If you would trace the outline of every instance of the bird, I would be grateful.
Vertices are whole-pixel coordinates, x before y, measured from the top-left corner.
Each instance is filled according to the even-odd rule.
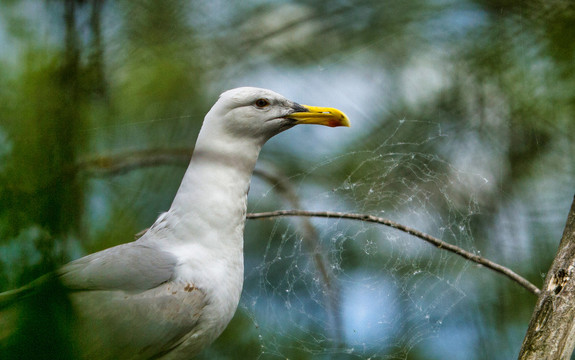
[[[73,319],[67,319],[73,358],[96,359],[188,359],[198,354],[218,338],[233,317],[240,299],[243,283],[243,237],[247,208],[247,196],[253,171],[262,146],[272,137],[299,124],[317,124],[331,127],[350,126],[349,118],[339,109],[301,105],[271,90],[251,87],[241,87],[223,92],[205,117],[195,144],[193,155],[169,210],[161,214],[149,229],[137,240],[106,249],[75,260],[26,286],[0,294],[0,349],[9,349],[13,334],[10,330],[19,316],[17,310],[28,298],[36,296],[43,283],[56,282],[69,303]],[[29,339],[30,346],[34,346],[36,339]]]

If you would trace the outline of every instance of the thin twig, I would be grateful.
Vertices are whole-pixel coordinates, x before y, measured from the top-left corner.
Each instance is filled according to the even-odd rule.
[[[121,175],[136,169],[167,165],[184,165],[188,163],[194,149],[181,148],[179,149],[152,149],[131,151],[114,155],[103,155],[85,159],[77,164],[75,171],[80,170],[92,176],[100,177]],[[343,338],[339,288],[332,274],[329,270],[328,261],[324,258],[317,233],[313,224],[306,218],[302,223],[303,235],[306,245],[314,254],[314,262],[326,291],[333,321],[335,336],[340,342]],[[277,191],[295,208],[300,208],[299,198],[287,178],[259,169],[255,169],[254,174],[276,187]],[[147,228],[134,235],[136,240],[147,232]]]
[[[113,155],[102,155],[86,159],[79,162],[74,170],[87,172],[89,175],[102,177],[103,176],[112,176],[124,174],[136,169],[168,165],[186,165],[190,160],[193,150],[192,148],[182,148],[170,149],[156,148],[152,149],[131,151]]]
[[[510,269],[478,255],[474,254],[459,247],[448,243],[430,235],[390,220],[366,214],[356,214],[339,212],[321,211],[285,210],[279,210],[270,212],[252,213],[247,215],[247,219],[257,219],[279,217],[296,216],[336,218],[356,220],[381,224],[404,232],[419,238],[435,246],[440,249],[443,249],[456,254],[466,259],[482,265],[507,277],[516,282],[531,292],[536,295],[540,295],[540,289],[527,280]]]
[[[342,218],[377,223],[391,227],[417,237],[439,248],[449,251],[493,270],[508,277],[536,295],[539,295],[540,291],[537,287],[508,268],[434,237],[390,220],[369,215],[361,214],[353,214],[338,212],[315,212],[295,210],[282,210],[272,212],[248,214],[247,218],[255,219],[262,218],[293,216],[321,217],[330,218]],[[171,150],[159,149],[136,151],[114,156],[101,156],[81,162],[76,168],[90,173],[97,176],[106,176],[122,174],[137,168],[153,166],[182,164],[189,160],[192,149],[177,149]]]

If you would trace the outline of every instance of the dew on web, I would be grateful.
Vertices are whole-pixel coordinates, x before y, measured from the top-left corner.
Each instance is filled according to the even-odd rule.
[[[405,358],[421,342],[437,336],[446,318],[466,294],[459,282],[468,267],[468,262],[434,248],[403,232],[369,223],[339,219],[310,219],[319,242],[311,249],[298,218],[281,218],[276,219],[266,244],[263,260],[256,260],[253,268],[246,267],[246,283],[242,302],[244,310],[257,320],[262,350],[260,358],[294,358],[295,347],[306,353],[327,358],[341,354],[352,355],[356,358]],[[450,243],[469,249],[474,248],[469,222],[478,209],[473,195],[462,181],[472,176],[456,169],[438,156],[412,150],[414,145],[395,141],[390,137],[374,150],[357,152],[325,161],[291,181],[297,184],[303,208],[308,208],[383,216],[418,230],[435,235]],[[350,169],[344,181],[326,191],[312,193],[305,183],[335,168]],[[318,258],[328,264],[322,269],[318,267]],[[410,120],[400,120],[397,127],[405,126]],[[433,141],[442,138],[439,134],[428,140]]]

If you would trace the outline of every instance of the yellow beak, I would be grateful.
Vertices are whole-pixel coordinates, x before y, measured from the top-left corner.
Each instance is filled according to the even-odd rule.
[[[339,110],[334,108],[320,107],[300,105],[308,111],[295,112],[289,115],[289,118],[295,119],[297,124],[316,124],[333,127],[342,126],[350,127],[350,123],[348,117],[344,113]]]

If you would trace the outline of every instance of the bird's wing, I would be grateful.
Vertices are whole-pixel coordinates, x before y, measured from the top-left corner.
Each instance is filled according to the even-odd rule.
[[[90,358],[97,355],[112,359],[119,358],[150,358],[168,352],[179,344],[182,339],[194,331],[198,320],[206,303],[206,294],[192,283],[185,283],[174,279],[174,274],[177,261],[175,256],[169,253],[146,245],[136,241],[91,254],[68,264],[58,272],[62,285],[71,291],[70,298],[78,320],[74,333],[84,356]]]
[[[108,290],[141,291],[151,289],[169,281],[173,277],[177,259],[169,253],[136,242],[132,242],[104,250],[84,257],[67,264],[55,273],[47,274],[20,288],[0,293],[0,309],[4,308],[27,297],[32,296],[47,284],[55,280],[69,290]]]
[[[177,260],[172,254],[136,242],[132,242],[111,248],[83,257],[64,266],[58,271],[61,282],[67,288],[74,290],[109,290],[142,291],[154,288],[172,279]]]
[[[173,280],[177,259],[169,253],[141,244],[137,241],[92,254],[70,263],[47,277],[20,289],[0,295],[0,301],[7,306],[0,313],[0,325],[5,325],[6,331],[0,331],[0,341],[10,338],[21,325],[19,321],[31,302],[38,300],[42,302],[51,301],[52,293],[44,291],[49,280],[57,280],[68,294],[72,312],[64,317],[74,319],[70,324],[72,339],[82,358],[116,359],[121,358],[145,359],[160,356],[169,352],[196,331],[197,323],[207,302],[205,292],[191,283]],[[38,324],[52,330],[50,324]]]
[[[139,359],[158,358],[168,353],[186,339],[197,331],[197,324],[206,304],[206,296],[203,291],[189,284],[174,282],[167,282],[148,290],[128,292],[117,290],[98,290],[73,292],[70,297],[76,317],[73,335],[84,358],[125,359]]]

